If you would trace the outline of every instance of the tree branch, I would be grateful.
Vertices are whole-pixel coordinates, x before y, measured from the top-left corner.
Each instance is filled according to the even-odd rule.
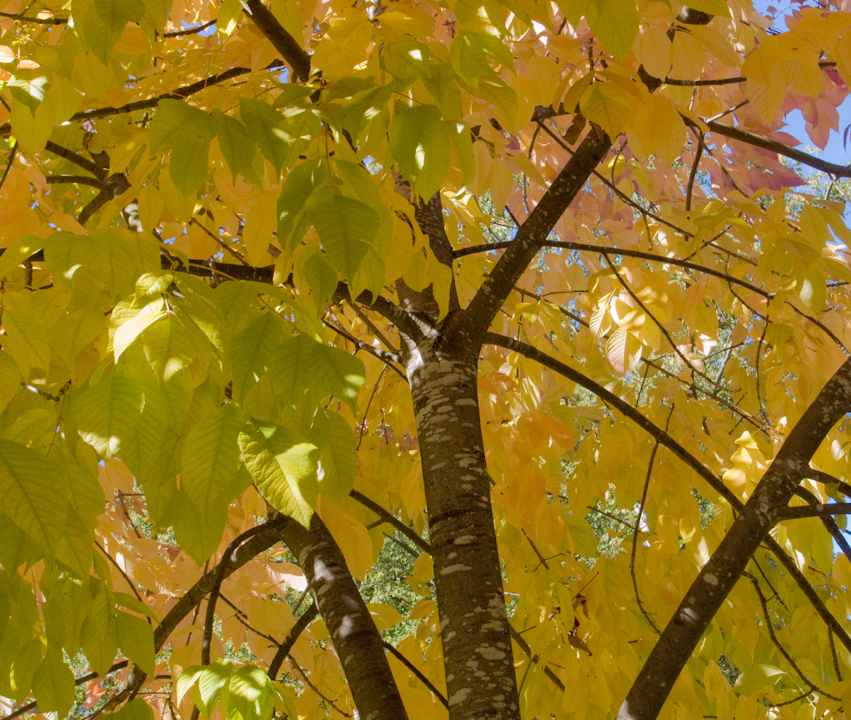
[[[830,503],[824,504],[820,503],[815,505],[791,507],[785,509],[779,519],[781,521],[816,517],[823,518],[828,518],[838,515],[844,515],[851,514],[851,503]]]
[[[745,505],[710,471],[673,438],[627,403],[586,376],[531,346],[516,340],[488,332],[485,338],[485,343],[493,344],[519,353],[570,379],[596,395],[641,427],[692,469],[726,500],[737,513],[741,513]],[[851,653],[851,638],[839,622],[830,612],[822,600],[797,567],[794,561],[771,536],[766,535],[763,542],[785,568],[827,626],[840,640],[847,650]],[[808,468],[801,477],[811,477],[818,472]]]
[[[211,20],[206,23],[199,26],[179,31],[166,32],[162,37],[169,38],[187,36],[201,32],[217,23],[217,18],[212,20]]]
[[[655,720],[670,691],[693,649],[768,531],[783,514],[802,477],[806,476],[811,458],[827,434],[851,404],[851,360],[847,360],[837,371],[806,410],[781,447],[768,469],[715,552],[700,572],[642,668],[618,714],[619,720]]]
[[[79,155],[71,150],[60,145],[48,139],[45,145],[45,149],[54,154],[65,159],[90,173],[93,176],[102,180],[105,179],[103,169],[94,162]]]
[[[286,639],[280,644],[277,652],[269,666],[267,672],[268,677],[273,680],[277,680],[278,672],[284,660],[289,654],[301,634],[318,615],[318,606],[314,603],[313,602],[297,620]]]
[[[520,227],[513,241],[483,283],[462,315],[461,325],[458,330],[477,339],[482,337],[512,289],[535,256],[544,245],[550,232],[576,196],[581,191],[591,174],[607,153],[611,145],[609,138],[592,128],[563,169],[552,183],[532,212]],[[472,351],[477,352],[478,348],[474,347]]]
[[[291,35],[285,30],[272,13],[260,0],[240,0],[245,12],[254,22],[261,31],[291,67],[296,78],[305,83],[310,78],[310,57]]]
[[[69,121],[81,121],[135,112],[155,107],[164,99],[184,99],[209,87],[246,74],[257,72],[245,67],[235,67],[185,86],[177,88],[169,92],[144,100],[129,103],[120,107],[106,107],[87,110],[75,113]],[[8,137],[11,133],[11,125],[7,123],[0,127],[0,137]],[[275,61],[264,69],[268,71],[280,69],[282,65],[279,61]]]
[[[417,669],[400,651],[388,642],[383,642],[384,647],[406,667],[416,678],[422,682],[437,699],[448,709],[449,705],[447,700],[444,696],[422,672]]]
[[[376,514],[385,522],[391,525],[399,531],[424,552],[431,554],[432,550],[430,544],[424,540],[415,532],[403,523],[391,513],[365,495],[356,490],[352,490],[350,496]]]
[[[313,514],[309,529],[290,521],[280,530],[280,538],[296,556],[303,569],[315,602],[327,627],[346,676],[356,706],[361,716],[373,720],[406,720],[407,715],[384,653],[382,639],[346,565],[344,556],[318,514]]]
[[[708,121],[707,125],[711,131],[728,138],[777,153],[821,171],[839,177],[851,178],[851,168],[839,165],[822,160],[802,151],[791,148],[781,143],[750,132],[715,121]]]
[[[71,175],[60,175],[58,176],[46,176],[45,181],[49,184],[78,184],[90,186],[100,190],[105,190],[106,186],[104,182],[98,178],[94,177]]]

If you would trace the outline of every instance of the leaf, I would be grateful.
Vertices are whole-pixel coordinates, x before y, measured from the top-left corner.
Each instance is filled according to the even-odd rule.
[[[410,181],[414,189],[422,198],[429,199],[438,191],[446,177],[449,167],[450,140],[439,109],[432,105],[420,105],[400,111],[391,123],[389,130],[390,148],[403,176]]]
[[[118,720],[154,720],[154,714],[152,708],[143,700],[139,698],[135,698],[125,703],[117,712],[107,715]]]
[[[585,92],[580,100],[580,107],[584,116],[601,127],[610,138],[616,138],[622,131],[626,130],[634,110],[635,99],[616,82],[594,82]]]
[[[9,246],[5,248],[0,256],[0,278],[6,277],[7,275],[44,246],[44,241],[40,238],[34,235],[22,235],[14,240]]]
[[[255,154],[256,145],[243,124],[235,118],[224,114],[219,109],[213,109],[212,114],[216,133],[221,151],[231,171],[234,183],[238,174],[255,183],[261,184],[252,169],[252,160]]]
[[[253,100],[244,97],[240,99],[240,115],[250,136],[254,139],[264,157],[270,162],[279,173],[288,155],[288,135],[282,127],[284,123],[284,117],[267,103],[260,100]]]
[[[39,545],[48,554],[64,532],[68,501],[68,489],[64,474],[59,466],[32,448],[0,439],[0,495],[3,499],[3,509],[15,524]]]
[[[316,383],[324,392],[332,394],[349,405],[353,412],[357,412],[357,403],[359,392],[365,380],[365,369],[362,361],[346,352],[330,345],[318,344],[315,350],[314,359],[315,365],[313,370]]]
[[[626,375],[632,370],[641,358],[642,348],[639,338],[632,332],[625,330],[616,330],[609,338],[606,344],[606,356],[617,374]]]
[[[228,686],[233,669],[232,663],[228,660],[221,660],[202,668],[197,675],[197,696],[200,700],[200,708],[206,717],[210,717],[214,706],[217,701],[222,690]]]
[[[101,457],[108,458],[120,454],[123,443],[127,443],[135,434],[138,423],[145,405],[145,394],[138,382],[124,377],[114,376],[81,392],[74,400],[73,411],[78,431],[81,437],[96,450]]]
[[[143,0],[92,0],[99,18],[113,31],[122,31],[129,22],[139,22],[145,14],[145,6]]]
[[[280,246],[287,251],[292,251],[301,241],[303,233],[306,229],[303,219],[306,204],[312,193],[324,184],[327,178],[324,162],[320,159],[305,162],[297,166],[288,174],[277,203],[278,224],[277,229],[277,239]]]
[[[246,421],[240,409],[235,404],[225,404],[194,425],[185,438],[181,455],[181,487],[197,507],[203,512],[209,512],[213,505],[228,505],[233,498],[230,490],[235,476],[242,462],[238,442],[239,434]]]
[[[103,676],[112,665],[118,649],[117,627],[115,622],[112,618],[113,612],[107,593],[104,588],[100,588],[92,603],[91,609],[81,628],[81,639],[82,649],[93,669]]]
[[[171,149],[172,154],[169,166],[169,174],[176,187],[186,195],[191,195],[200,189],[205,181],[208,170],[207,166],[209,145],[215,134],[215,124],[210,116],[183,101],[175,100],[162,100],[149,127],[150,153],[160,153]]]
[[[74,704],[75,692],[74,676],[64,661],[61,652],[53,648],[48,648],[45,656],[35,672],[32,682],[32,690],[41,713],[54,712],[60,717],[65,717]]]
[[[244,665],[233,672],[230,678],[227,695],[223,698],[222,703],[229,717],[236,717],[242,720],[265,720],[270,716],[274,706],[273,691],[271,682],[263,671],[255,665]]]
[[[318,464],[319,492],[333,503],[342,504],[353,488],[357,463],[357,449],[352,429],[341,415],[321,409],[314,418],[314,423],[306,438],[319,448]]]
[[[274,424],[249,424],[240,434],[239,443],[243,459],[258,489],[274,508],[307,527],[315,507],[318,488],[317,468],[318,452],[316,446],[297,435],[294,431]]]
[[[586,10],[590,27],[604,47],[616,57],[623,60],[629,52],[639,29],[639,16],[635,0],[602,0],[597,3],[589,5]]]
[[[234,398],[239,403],[265,372],[275,348],[280,345],[282,334],[282,321],[271,310],[250,320],[245,329],[235,335],[228,344],[228,358],[233,372]]]
[[[306,213],[310,222],[315,225],[321,242],[331,263],[345,278],[351,282],[372,244],[380,222],[378,215],[373,209],[358,200],[346,197],[335,192],[330,188],[323,188],[313,194],[307,204]]]
[[[118,643],[123,654],[139,666],[142,671],[151,676],[156,674],[155,652],[153,631],[151,625],[141,618],[121,612],[116,614]]]

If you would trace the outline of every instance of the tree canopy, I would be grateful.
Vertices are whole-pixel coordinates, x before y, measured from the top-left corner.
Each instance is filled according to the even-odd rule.
[[[0,12],[0,249],[0,694],[10,717],[161,719],[466,719],[843,718],[851,702],[851,547],[848,540],[851,381],[849,169],[822,156],[851,84],[851,6],[847,0],[795,1],[782,19],[761,13],[747,0],[555,0],[221,0],[10,0]],[[803,151],[784,123],[798,111],[813,147]]]

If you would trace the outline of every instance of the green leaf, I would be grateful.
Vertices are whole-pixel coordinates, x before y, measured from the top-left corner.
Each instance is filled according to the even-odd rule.
[[[44,658],[38,667],[33,677],[32,686],[33,693],[38,704],[38,708],[40,713],[55,712],[60,717],[65,717],[73,705],[75,696],[75,689],[74,676],[64,661],[60,652],[54,648],[48,648]]]
[[[263,184],[252,170],[252,160],[255,154],[256,146],[243,124],[238,120],[215,109],[212,113],[216,133],[221,151],[232,173],[232,178],[235,183],[237,173],[258,185]]]
[[[216,127],[212,117],[181,100],[164,100],[159,105],[156,113],[150,125],[149,134],[150,151],[152,155],[171,150],[172,154],[169,166],[169,174],[176,187],[186,195],[191,195],[202,187],[208,172],[207,164],[209,145],[215,134]]]
[[[305,206],[312,193],[326,182],[327,174],[325,164],[322,158],[302,163],[289,172],[282,188],[277,204],[278,225],[277,230],[277,241],[283,250],[292,251],[301,242],[303,234],[306,229],[303,217]]]
[[[215,125],[213,119],[206,113],[181,100],[166,99],[160,102],[149,126],[149,148],[152,155],[161,153],[185,146],[207,146],[215,134]]]
[[[139,614],[147,616],[157,624],[159,621],[155,612],[148,606],[133,595],[121,592],[115,592],[114,597],[117,606],[123,607]]]
[[[221,692],[228,685],[233,669],[233,664],[228,660],[221,660],[202,668],[197,677],[197,697],[199,708],[206,717],[210,717]]]
[[[616,83],[612,82],[594,82],[585,92],[580,100],[580,107],[582,112],[587,118],[601,127],[610,138],[614,139],[624,130],[631,114],[634,110],[635,100],[626,90]]]
[[[449,167],[450,140],[439,109],[432,105],[422,105],[403,110],[397,114],[389,128],[389,141],[391,150],[403,177],[410,181],[416,192],[424,198],[429,199],[439,190],[446,177]]]
[[[318,488],[317,468],[318,448],[291,430],[280,426],[268,424],[261,425],[250,424],[240,433],[239,442],[244,461],[258,489],[274,508],[307,527],[314,511]]]
[[[284,404],[290,407],[297,407],[312,383],[313,371],[315,367],[315,357],[318,343],[305,335],[299,335],[280,344],[270,362],[269,373],[276,397]]]
[[[69,489],[61,467],[32,448],[5,440],[0,440],[0,496],[3,500],[3,509],[10,519],[41,547],[46,554],[50,552],[65,530]]]
[[[406,79],[417,77],[427,77],[430,73],[429,60],[430,54],[427,46],[414,40],[398,40],[385,46],[380,56],[381,66],[395,78]]]
[[[365,368],[363,362],[358,358],[344,351],[332,346],[318,343],[315,355],[314,378],[320,389],[335,396],[349,405],[354,413],[357,409],[357,401],[360,389],[365,381]]]
[[[101,675],[105,675],[114,661],[118,648],[117,629],[116,624],[112,618],[113,609],[105,588],[101,587],[93,599],[91,609],[88,616],[82,625],[81,634],[82,649],[93,669]]]
[[[338,275],[331,264],[314,243],[312,247],[307,253],[303,252],[298,256],[297,264],[299,269],[296,274],[296,283],[303,281],[305,291],[311,294],[317,314],[321,316],[327,306],[338,286]]]
[[[207,512],[215,505],[228,505],[233,498],[229,490],[242,461],[238,441],[240,431],[245,424],[246,420],[239,408],[232,403],[222,406],[196,423],[185,438],[181,458],[181,486],[196,506],[203,512]]]
[[[113,49],[123,30],[123,25],[119,27],[112,27],[101,19],[98,9],[92,0],[73,0],[71,7],[71,14],[75,29],[81,34],[86,46],[91,50],[94,55],[104,66],[108,65]]]
[[[324,188],[312,195],[307,206],[307,217],[316,228],[321,242],[331,263],[345,278],[351,282],[367,252],[374,242],[380,222],[379,216],[371,207],[357,200],[340,195],[330,188]]]
[[[143,352],[148,364],[161,384],[171,379],[176,373],[192,364],[199,356],[200,352],[183,325],[172,313],[157,318],[156,322],[150,324],[140,333],[138,345]]]
[[[145,405],[145,394],[139,382],[120,376],[114,376],[88,388],[75,397],[73,404],[73,412],[79,434],[89,444],[104,458],[114,457],[121,452],[123,443],[127,443],[135,434],[138,423]]]
[[[319,409],[307,438],[319,448],[318,464],[319,492],[333,502],[340,504],[346,499],[353,488],[357,464],[357,448],[352,429],[346,420],[340,414]]]
[[[227,695],[222,700],[229,718],[236,720],[266,720],[271,714],[274,707],[274,691],[270,681],[266,675],[259,667],[252,665],[244,665],[233,672],[230,678]]]
[[[240,99],[240,115],[250,135],[257,143],[263,155],[272,165],[279,173],[288,155],[288,134],[282,127],[285,121],[284,116],[267,103],[260,100],[253,100],[244,97]]]
[[[587,9],[587,17],[590,28],[595,34],[600,43],[617,58],[623,60],[629,52],[638,33],[639,25],[639,16],[635,0],[598,0],[598,2],[590,4]]]
[[[42,661],[42,647],[40,639],[34,638],[27,642],[15,653],[10,680],[14,695],[13,699],[17,702],[23,702],[31,690],[34,676]]]
[[[122,612],[117,614],[117,623],[118,644],[123,654],[135,663],[147,674],[153,676],[156,671],[155,650],[153,632],[151,625],[141,618]]]
[[[271,311],[267,311],[252,319],[244,329],[233,337],[228,344],[228,357],[233,375],[233,396],[235,401],[241,402],[245,395],[257,382],[264,373],[275,349],[280,345],[283,332],[282,320]]]
[[[17,364],[12,358],[8,352],[0,352],[0,412],[2,412],[19,389],[23,378]]]
[[[145,6],[143,0],[92,0],[98,16],[111,30],[121,32],[129,22],[139,23],[145,13]]]
[[[135,698],[128,702],[115,713],[108,715],[118,720],[154,720],[154,714],[152,708],[141,699]]]
[[[136,233],[124,228],[106,228],[91,232],[89,238],[82,237],[82,241],[92,245],[94,258],[91,262],[91,269],[113,297],[123,297],[134,292],[136,279],[146,272],[152,272],[160,268],[159,249],[156,239],[144,233]]]

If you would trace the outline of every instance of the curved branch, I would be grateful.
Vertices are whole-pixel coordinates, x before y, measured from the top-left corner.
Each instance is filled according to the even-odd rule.
[[[135,112],[156,107],[164,99],[184,99],[209,87],[246,74],[257,72],[245,67],[235,67],[218,74],[203,79],[196,82],[148,99],[129,103],[120,107],[105,107],[77,112],[71,117],[69,121],[81,121]],[[11,133],[11,125],[7,123],[0,127],[0,137],[8,137]],[[264,69],[268,71],[279,70],[282,66],[281,61],[275,61]]]
[[[199,26],[179,31],[173,31],[164,33],[163,37],[168,38],[187,36],[201,32],[217,23],[217,18],[212,20],[211,20],[206,23]]]
[[[107,186],[103,181],[95,177],[71,175],[61,175],[57,176],[46,176],[45,181],[49,184],[78,184],[90,186],[100,190],[105,190]]]
[[[525,343],[489,332],[485,337],[485,342],[509,349],[536,361],[582,386],[616,409],[647,432],[691,468],[726,500],[736,512],[741,513],[745,505],[704,466],[679,443],[623,400],[579,372]],[[851,638],[839,622],[830,612],[816,591],[801,573],[794,561],[771,536],[766,535],[763,542],[787,571],[827,626],[840,640],[846,649],[851,653]],[[819,472],[807,469],[801,477],[812,477]]]
[[[69,161],[88,172],[96,178],[103,179],[103,171],[97,164],[50,140],[45,143],[45,149],[52,153]]]
[[[67,24],[69,19],[65,18],[41,18],[3,12],[0,12],[0,17],[11,19],[22,22],[26,22],[34,24],[56,25]]]
[[[412,542],[424,552],[431,554],[432,549],[429,543],[424,540],[415,532],[403,523],[391,513],[365,495],[356,490],[352,490],[350,496],[358,502],[366,507],[381,518],[385,522],[391,525],[408,538]]]

